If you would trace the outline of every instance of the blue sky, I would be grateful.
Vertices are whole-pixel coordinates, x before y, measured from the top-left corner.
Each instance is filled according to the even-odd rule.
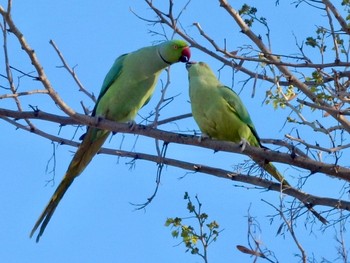
[[[169,167],[164,170],[159,191],[155,199],[145,210],[138,211],[129,203],[142,203],[151,195],[155,186],[156,164],[137,160],[135,167],[131,167],[130,160],[113,156],[98,155],[67,192],[51,220],[39,244],[29,238],[29,233],[34,223],[51,196],[64,173],[75,149],[71,147],[54,145],[49,141],[32,134],[18,130],[5,122],[1,122],[0,144],[2,155],[1,162],[2,172],[0,188],[0,262],[141,262],[145,263],[162,262],[201,262],[200,258],[186,253],[183,245],[175,246],[181,241],[172,238],[170,229],[163,226],[167,217],[187,217],[186,203],[183,197],[186,190],[193,197],[198,195],[211,220],[216,220],[224,230],[209,250],[209,262],[251,262],[250,258],[236,250],[235,245],[246,245],[248,207],[260,223],[262,244],[272,250],[281,261],[286,257],[293,261],[297,261],[293,254],[298,252],[289,235],[285,237],[276,235],[280,223],[277,219],[271,223],[267,216],[276,212],[260,199],[279,205],[279,194],[236,186],[233,182]],[[54,40],[87,89],[97,95],[105,75],[116,58],[122,54],[165,39],[158,35],[149,34],[149,30],[162,30],[139,19],[131,12],[130,8],[141,16],[151,19],[155,16],[142,1],[40,1],[13,1],[13,19],[37,54],[49,78],[59,95],[73,108],[82,113],[80,101],[92,109],[93,103],[80,92],[67,72],[61,68],[59,58],[49,43],[50,39]],[[296,9],[284,2],[275,8],[274,1],[268,1],[257,8],[271,23],[274,52],[284,52],[288,46],[291,54],[297,51],[293,34],[302,40],[315,29],[315,23],[304,23],[319,19],[320,14],[308,7]],[[217,0],[202,6],[202,1],[193,0],[183,15],[182,27],[202,41],[192,23],[199,22],[205,30],[222,44],[224,37],[232,50],[249,43],[227,14],[218,7]],[[241,94],[261,137],[282,139],[291,130],[292,126],[283,127],[284,119],[289,112],[273,110],[271,105],[261,105],[268,85],[258,84],[255,98],[251,98],[252,89],[246,86]],[[187,146],[169,145],[168,157],[212,165],[226,169],[230,169],[247,158],[238,155],[219,153]],[[183,64],[177,64],[171,67],[171,85],[167,93],[168,97],[177,96],[174,102],[162,111],[161,119],[189,112],[187,73]],[[297,228],[297,234],[308,253],[332,260],[336,253],[335,248],[328,248],[329,240],[334,238],[331,231],[312,233],[301,224]],[[129,150],[135,146],[135,151],[155,153],[155,140],[129,135],[116,135],[104,146]],[[30,64],[13,37],[9,35],[11,64],[25,72],[33,71]],[[57,108],[45,95],[22,98],[23,110],[30,110],[29,105],[36,105],[44,111],[59,113]],[[63,127],[38,121],[37,126],[44,130],[72,139],[76,128]],[[221,81],[239,91],[245,76],[236,72],[232,81],[232,70],[225,68],[220,75]],[[166,130],[186,132],[198,129],[192,118],[161,127]],[[317,189],[311,184],[305,186],[316,194],[322,194],[324,187],[337,184],[321,174],[310,182],[318,182]],[[222,65],[199,51],[192,49],[192,60],[208,62],[215,71]],[[46,167],[55,147],[56,167],[55,185],[45,183],[52,178],[52,174],[46,172]],[[146,116],[153,110],[160,96],[160,84],[150,104],[140,111],[140,116]],[[26,90],[41,88],[39,84],[29,79],[21,79],[20,88]],[[299,172],[289,167],[277,166],[288,175]],[[0,107],[15,107],[13,101],[0,100]],[[231,1],[235,8],[239,8],[244,1]],[[164,1],[154,1],[157,6],[166,6]],[[85,129],[78,129],[75,140],[83,133]],[[185,1],[176,1],[176,8],[181,7]],[[0,69],[3,74],[4,68],[2,63]],[[143,120],[139,115],[136,122]],[[306,19],[293,19],[300,16]],[[6,83],[1,79],[1,86]],[[313,245],[317,240],[317,248]]]

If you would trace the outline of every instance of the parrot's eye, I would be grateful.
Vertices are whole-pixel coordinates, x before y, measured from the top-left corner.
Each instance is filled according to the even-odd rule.
[[[176,50],[178,49],[178,45],[173,45],[173,49]]]

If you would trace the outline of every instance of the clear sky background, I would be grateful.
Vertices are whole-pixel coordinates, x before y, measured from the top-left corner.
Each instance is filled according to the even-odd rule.
[[[292,255],[299,252],[289,236],[276,235],[281,222],[277,218],[270,223],[268,215],[275,214],[274,210],[260,199],[279,205],[279,194],[236,186],[234,182],[170,167],[164,170],[159,191],[155,199],[145,210],[137,211],[131,203],[143,203],[153,193],[157,168],[156,164],[138,160],[133,168],[128,159],[98,154],[67,192],[51,220],[39,244],[29,237],[29,233],[65,172],[75,150],[71,147],[54,145],[49,141],[30,133],[18,130],[5,122],[1,122],[0,150],[1,154],[0,215],[0,262],[131,262],[154,263],[202,262],[199,257],[186,253],[184,245],[175,246],[181,241],[172,238],[171,229],[163,226],[167,217],[187,217],[186,202],[182,199],[186,190],[193,199],[196,194],[203,204],[203,210],[209,214],[210,220],[216,220],[224,230],[209,250],[209,262],[250,262],[252,259],[236,250],[236,245],[247,245],[247,211],[260,222],[261,230],[260,238],[263,245],[274,251],[281,262],[297,262],[298,258]],[[71,66],[76,66],[75,70],[86,89],[98,95],[102,81],[117,56],[165,39],[160,36],[149,33],[150,30],[161,32],[161,28],[140,20],[129,9],[150,20],[155,17],[143,1],[39,1],[14,1],[12,14],[15,22],[35,51],[58,94],[73,108],[82,113],[80,100],[91,109],[94,103],[81,93],[67,72],[59,67],[61,63],[48,40],[53,39]],[[321,17],[318,11],[307,6],[297,9],[283,1],[275,8],[275,1],[263,1],[264,5],[257,5],[259,13],[267,18],[270,26],[274,52],[297,53],[293,33],[302,41],[315,30],[316,21]],[[182,26],[199,41],[204,41],[191,24],[198,21],[205,30],[221,44],[226,37],[229,48],[233,50],[250,43],[216,1],[208,1],[203,6],[203,1],[193,0],[183,15]],[[251,81],[240,93],[250,112],[252,118],[261,137],[283,139],[285,134],[292,131],[292,126],[283,126],[283,120],[290,111],[274,111],[271,105],[261,105],[268,86],[259,84],[252,99]],[[235,154],[214,153],[208,150],[169,144],[168,157],[230,169],[247,158]],[[171,84],[167,97],[178,95],[175,100],[162,111],[161,119],[190,112],[187,73],[183,64],[179,63],[171,67]],[[316,223],[314,231],[305,227],[301,222],[296,231],[302,244],[309,254],[315,253],[317,259],[326,258],[333,261],[336,251],[335,247],[329,247],[329,241],[334,239],[332,229],[323,233],[317,232],[320,225]],[[105,147],[138,151],[155,154],[155,144],[153,139],[142,139],[132,135],[123,136],[119,134],[106,142]],[[13,36],[9,35],[11,65],[25,72],[33,70]],[[59,113],[58,108],[44,95],[24,98],[22,104],[25,110],[30,110],[29,103],[45,111]],[[322,194],[325,188],[330,192],[334,182],[319,174],[305,186],[315,194]],[[240,92],[245,76],[239,72],[232,76],[232,70],[226,68],[220,74],[220,80]],[[75,128],[53,125],[37,120],[38,127],[48,132],[73,139]],[[193,119],[189,118],[160,128],[167,130],[188,133],[198,129]],[[192,49],[192,59],[196,61],[207,61],[216,72],[222,65],[198,50]],[[160,96],[160,84],[150,103],[139,112],[144,118],[153,110]],[[56,157],[55,184],[46,183],[54,174],[46,172],[46,166],[54,152]],[[42,87],[37,82],[23,78],[20,83],[20,89],[29,90]],[[277,166],[286,174],[289,181],[300,172],[284,166]],[[0,100],[0,107],[16,108],[12,100]],[[168,1],[154,1],[157,6],[166,8]],[[244,1],[231,1],[233,6],[238,9]],[[185,1],[175,1],[177,11]],[[85,131],[78,128],[75,140]],[[303,136],[313,135],[305,129]],[[1,73],[5,72],[3,62],[0,67]],[[1,86],[7,83],[4,79],[0,79]],[[143,121],[139,115],[135,122]],[[49,170],[54,167],[50,161]],[[317,188],[311,185],[317,181]],[[3,6],[7,1],[0,1]]]

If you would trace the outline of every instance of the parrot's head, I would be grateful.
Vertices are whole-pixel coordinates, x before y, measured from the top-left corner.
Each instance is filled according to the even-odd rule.
[[[189,78],[194,77],[202,76],[215,75],[207,64],[203,62],[196,62],[190,61],[186,63],[186,68],[188,71]]]
[[[191,54],[189,46],[185,41],[181,40],[170,40],[172,41],[167,41],[160,44],[159,49],[159,54],[163,61],[170,65],[171,64],[178,62],[182,62],[184,63],[189,61],[191,56]]]

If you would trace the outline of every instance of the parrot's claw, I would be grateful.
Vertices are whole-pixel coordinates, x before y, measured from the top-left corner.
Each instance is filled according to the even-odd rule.
[[[137,124],[134,120],[130,120],[132,121],[128,121],[127,123],[129,126],[129,128],[132,132],[134,130]]]
[[[242,138],[240,142],[241,151],[242,153],[245,149],[247,144],[249,145],[249,142],[244,138]]]

